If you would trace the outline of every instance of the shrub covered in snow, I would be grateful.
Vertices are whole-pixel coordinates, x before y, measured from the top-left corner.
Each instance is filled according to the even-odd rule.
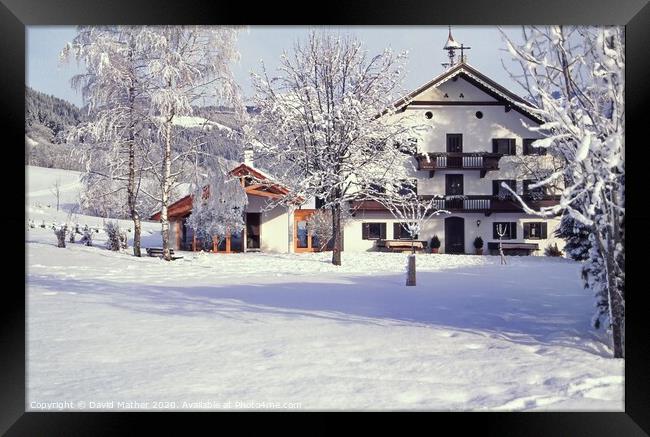
[[[92,246],[92,240],[93,230],[86,225],[85,225],[83,229],[82,230],[82,237],[79,242],[87,246]]]
[[[68,232],[67,224],[57,226],[53,226],[53,229],[56,236],[57,237],[58,247],[65,248],[66,246],[66,240],[65,242],[67,230]]]
[[[563,252],[558,248],[557,243],[552,244],[554,245],[550,245],[546,247],[545,251],[545,255],[548,256],[555,257],[559,257],[563,256]]]
[[[484,243],[483,239],[479,236],[477,236],[474,240],[473,244],[475,249],[482,249],[484,244]]]
[[[107,235],[106,247],[110,250],[114,251],[118,251],[127,248],[127,236],[125,232],[121,231],[117,222],[107,221],[104,226],[104,229]]]
[[[76,234],[82,234],[79,228],[79,224],[78,223],[74,225],[74,227],[70,230],[69,235],[69,242],[74,243],[75,243]]]

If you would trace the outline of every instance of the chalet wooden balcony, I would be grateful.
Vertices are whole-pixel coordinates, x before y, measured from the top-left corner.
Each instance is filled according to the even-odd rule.
[[[431,153],[421,154],[417,156],[418,166],[418,170],[428,170],[430,173],[430,177],[433,177],[436,170],[441,169],[476,170],[480,170],[480,177],[483,178],[488,171],[499,170],[498,164],[502,154],[484,152],[466,153],[442,153],[437,152]]]
[[[488,215],[495,212],[523,212],[523,209],[517,200],[513,198],[505,198],[501,196],[485,195],[476,195],[446,196],[443,198],[434,198],[440,196],[422,195],[421,199],[434,199],[434,204],[437,209],[446,210],[453,212],[479,212]],[[557,205],[559,201],[559,196],[537,196],[533,197],[524,195],[522,198],[530,208],[537,210],[542,207],[545,207]],[[354,211],[386,211],[386,208],[379,202],[372,200],[361,200],[353,202],[351,206]]]

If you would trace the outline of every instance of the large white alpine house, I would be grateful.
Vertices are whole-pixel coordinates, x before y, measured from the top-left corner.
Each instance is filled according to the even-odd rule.
[[[464,52],[468,48],[454,41],[450,31],[445,48],[449,53],[449,61],[444,72],[395,103],[399,113],[382,117],[377,122],[390,123],[392,118],[408,115],[409,122],[428,126],[420,137],[412,139],[417,143],[417,152],[406,172],[415,183],[418,196],[439,198],[437,207],[448,212],[434,217],[424,224],[417,238],[419,248],[431,248],[431,240],[435,235],[441,243],[438,252],[452,254],[475,253],[474,240],[480,236],[484,243],[483,254],[497,254],[500,242],[505,254],[542,255],[551,244],[563,249],[564,241],[553,236],[561,219],[527,214],[502,183],[506,183],[533,209],[558,204],[558,193],[529,188],[531,184],[546,177],[558,163],[543,147],[533,147],[532,142],[539,138],[531,128],[540,124],[529,103],[468,64]],[[285,187],[273,182],[273,168],[263,172],[255,168],[252,153],[248,151],[245,161],[231,173],[241,178],[249,198],[243,231],[219,241],[198,244],[186,222],[191,210],[190,195],[170,205],[172,241],[176,249],[205,250],[217,252],[312,252],[320,249],[309,228],[309,217],[317,210],[318,202],[308,198],[302,205],[280,206],[274,203],[287,192]],[[398,240],[411,240],[403,225],[381,203],[371,200],[359,200],[350,205],[351,216],[343,225],[343,250],[349,252],[384,250],[391,247],[407,251],[411,246]],[[462,51],[459,59],[454,58],[456,49]]]
[[[539,137],[527,126],[538,126],[541,122],[530,110],[530,104],[469,65],[463,52],[456,63],[453,51],[466,48],[455,42],[450,32],[445,49],[449,51],[450,60],[444,72],[397,102],[396,106],[415,123],[429,125],[428,129],[416,140],[418,152],[412,177],[416,184],[418,195],[442,197],[436,206],[449,212],[435,216],[424,225],[418,239],[425,245],[435,234],[441,243],[439,253],[475,253],[474,241],[479,235],[485,244],[483,253],[496,254],[500,240],[505,253],[543,255],[546,247],[556,243],[561,250],[563,241],[554,237],[554,232],[559,225],[559,218],[545,218],[525,213],[516,199],[502,185],[503,181],[520,195],[532,209],[557,204],[559,196],[548,190],[531,189],[530,185],[545,177],[558,162],[541,147],[532,147],[532,142]],[[367,251],[386,247],[385,241],[411,239],[405,229],[379,202],[363,201],[353,205],[354,217],[347,221],[344,231],[345,251]]]

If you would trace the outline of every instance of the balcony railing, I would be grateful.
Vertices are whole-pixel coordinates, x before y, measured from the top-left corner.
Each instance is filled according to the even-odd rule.
[[[434,199],[434,206],[438,209],[459,212],[482,212],[486,213],[499,212],[520,212],[524,210],[516,199],[502,196],[484,195],[471,195],[449,196],[435,199],[440,196],[421,195],[421,199]],[[542,207],[553,206],[558,204],[559,200],[559,196],[522,196],[522,198],[530,208],[537,210]],[[386,208],[379,202],[372,200],[355,201],[351,204],[353,211],[386,211]]]
[[[418,163],[418,170],[429,170],[431,178],[436,170],[441,169],[450,169],[481,170],[481,177],[484,177],[487,171],[499,170],[498,164],[499,160],[503,155],[494,153],[483,152],[471,153],[432,153],[422,154],[417,157]]]

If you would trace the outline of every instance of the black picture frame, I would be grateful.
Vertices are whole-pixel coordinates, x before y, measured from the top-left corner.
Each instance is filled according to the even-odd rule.
[[[24,164],[22,151],[15,146],[23,143],[24,80],[25,76],[25,27],[31,25],[116,24],[307,24],[480,25],[510,25],[535,23],[613,25],[626,25],[626,143],[636,136],[642,140],[644,108],[649,102],[650,65],[647,55],[650,31],[650,6],[646,0],[571,2],[564,0],[534,1],[530,0],[439,2],[412,1],[390,2],[385,0],[345,2],[338,6],[332,1],[316,14],[304,4],[284,5],[269,2],[253,5],[249,2],[119,0],[115,1],[83,0],[0,0],[0,92],[4,150],[15,149],[15,153],[4,154],[3,175],[12,170],[19,175]],[[650,409],[649,344],[645,319],[647,286],[642,276],[644,255],[642,238],[628,239],[626,252],[640,254],[626,257],[627,303],[625,381],[625,413],[438,413],[435,418],[425,418],[430,430],[443,430],[445,425],[451,425],[455,436],[474,426],[482,435],[571,436],[641,436],[650,434]],[[152,413],[47,413],[25,412],[25,288],[19,274],[21,265],[26,269],[25,258],[11,256],[17,268],[8,270],[16,281],[14,286],[5,281],[0,308],[0,432],[9,435],[105,435],[134,434],[137,428],[147,429],[152,422],[166,425],[169,418],[192,421],[204,420],[210,415],[195,413],[177,413],[171,416]],[[634,167],[650,161],[638,157],[648,148],[646,139],[630,150],[637,158],[627,161],[634,169],[628,173],[628,204],[634,208],[627,212],[627,226],[643,235],[641,227],[647,228],[650,217],[641,207],[644,200],[642,170],[635,171]],[[6,186],[2,196],[4,205],[21,205],[21,187]],[[5,214],[8,225],[20,229],[25,223],[19,213]],[[16,231],[7,247],[24,247]],[[287,10],[302,11],[302,16],[290,15]],[[238,421],[241,430],[252,421]],[[384,422],[373,417],[370,421],[380,425]],[[320,417],[319,429],[325,422]]]

